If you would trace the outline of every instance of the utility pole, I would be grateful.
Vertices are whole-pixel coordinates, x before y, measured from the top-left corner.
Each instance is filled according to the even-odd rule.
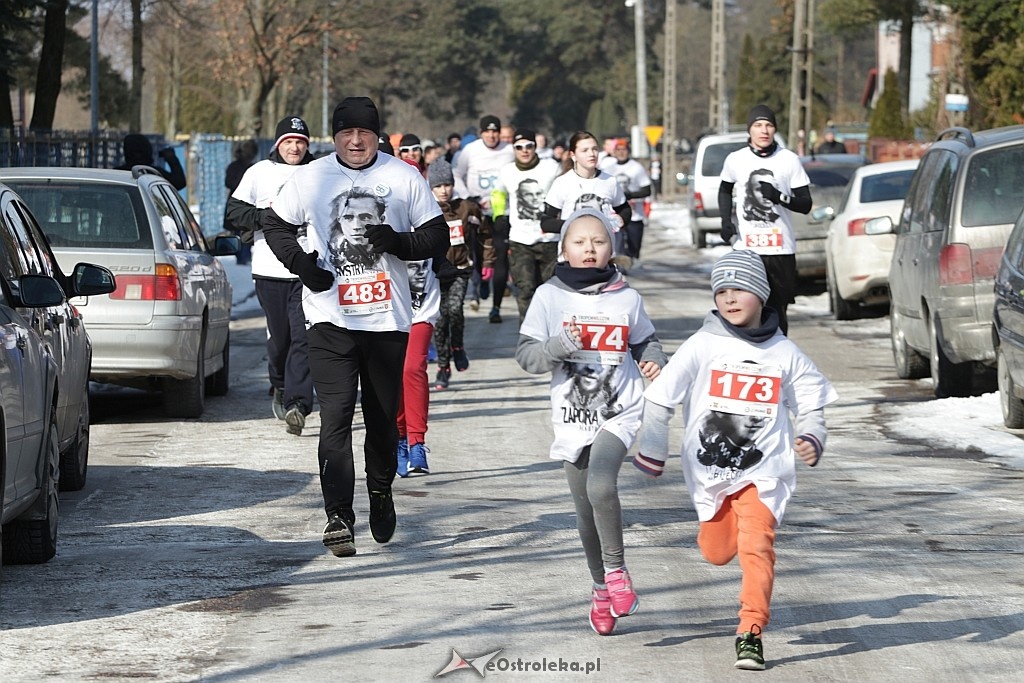
[[[327,139],[329,130],[328,111],[329,68],[329,39],[328,32],[324,31],[322,35],[322,105],[321,109],[322,121],[322,137]]]
[[[644,8],[645,0],[626,0],[627,7],[632,3],[634,8],[636,76],[637,84],[637,125],[639,129],[642,149],[638,149],[639,156],[646,157],[650,155],[643,153],[647,150],[646,131],[648,124],[647,93],[647,84],[645,54],[645,17]]]
[[[728,120],[724,111],[724,107],[726,99],[725,78],[725,41],[724,8],[725,0],[713,0],[711,9],[712,15],[711,31],[710,76],[709,127],[720,133],[726,132],[728,125]]]
[[[791,51],[792,55],[790,96],[787,143],[793,150],[802,151],[797,148],[801,125],[805,135],[805,141],[809,143],[809,135],[811,128],[811,107],[813,76],[813,44],[814,8],[810,0],[796,0]]]
[[[673,198],[677,195],[677,184],[676,180],[677,162],[675,153],[676,127],[676,47],[677,21],[676,16],[677,0],[666,0],[665,27],[665,44],[663,100],[663,127],[662,138],[661,175],[662,197]]]
[[[91,10],[91,29],[90,64],[90,132],[94,139],[98,133],[99,86],[98,73],[98,0],[93,0]],[[22,109],[22,117],[24,120],[24,113]]]

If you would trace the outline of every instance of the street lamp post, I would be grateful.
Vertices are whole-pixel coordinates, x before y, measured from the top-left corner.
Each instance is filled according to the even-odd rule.
[[[634,8],[636,71],[637,125],[639,129],[640,146],[637,150],[638,156],[647,157],[646,129],[648,124],[646,66],[645,57],[645,29],[644,0],[625,0],[625,6]]]
[[[90,60],[90,126],[91,134],[94,138],[98,133],[99,84],[98,75],[98,0],[92,0],[91,33]]]

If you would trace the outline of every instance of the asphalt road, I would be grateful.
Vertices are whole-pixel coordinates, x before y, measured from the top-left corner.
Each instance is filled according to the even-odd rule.
[[[452,661],[453,650],[468,660],[496,652],[485,677],[506,680],[725,681],[747,676],[769,681],[1000,681],[1013,679],[1024,616],[1022,473],[972,453],[890,436],[885,419],[891,405],[930,400],[926,387],[894,379],[885,328],[878,320],[835,323],[812,295],[791,309],[791,334],[835,382],[841,400],[827,411],[830,445],[820,467],[798,469],[799,488],[780,533],[772,622],[765,635],[766,672],[737,672],[732,665],[739,568],[708,566],[695,547],[696,524],[677,461],[655,482],[626,465],[620,476],[627,558],[642,603],[637,614],[620,620],[613,636],[600,638],[588,628],[589,581],[561,468],[548,458],[547,379],[522,373],[512,358],[516,337],[514,302],[507,298],[503,325],[488,324],[485,310],[469,314],[467,347],[472,367],[454,376],[449,391],[433,395],[429,435],[431,476],[395,482],[399,530],[390,544],[377,546],[367,533],[365,494],[357,487],[357,556],[339,560],[319,542],[324,520],[316,471],[317,415],[297,439],[271,416],[263,356],[264,328],[259,315],[242,316],[232,324],[232,390],[225,398],[211,399],[202,420],[178,422],[162,419],[157,396],[102,388],[95,395],[89,482],[83,491],[63,495],[58,554],[48,565],[5,567],[0,624],[0,677],[4,681],[428,681]],[[711,303],[707,282],[713,254],[680,247],[678,231],[654,223],[648,231],[644,265],[631,276],[670,352],[695,328]],[[445,680],[476,680],[477,671],[455,670]]]

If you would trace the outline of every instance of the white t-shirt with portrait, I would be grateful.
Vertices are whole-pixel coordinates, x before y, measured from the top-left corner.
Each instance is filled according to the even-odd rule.
[[[640,295],[623,281],[618,287],[595,294],[581,294],[550,282],[541,285],[536,291],[521,327],[520,334],[544,342],[556,335],[574,318],[582,330],[584,348],[553,369],[551,379],[551,415],[554,437],[549,454],[550,458],[575,462],[602,429],[614,434],[629,448],[633,442],[642,418],[644,380],[629,350],[629,344],[637,344],[649,338],[656,331],[644,308]]]
[[[629,158],[625,163],[620,163],[615,156],[607,156],[600,165],[601,170],[615,177],[625,192],[634,193],[651,186],[651,180],[645,167],[640,162],[633,158]],[[632,211],[631,221],[640,222],[644,221],[643,199],[629,199]]]
[[[541,228],[540,220],[548,190],[556,176],[560,173],[560,165],[552,159],[540,159],[537,165],[527,170],[520,170],[514,162],[503,167],[499,173],[496,190],[507,194],[510,229],[509,240],[520,244],[531,245],[540,242],[557,242],[560,236],[556,233],[544,233]]]
[[[239,184],[231,196],[258,208],[271,207],[281,188],[300,166],[265,159],[258,162],[246,170]],[[283,280],[294,280],[299,279],[287,269],[274,254],[267,243],[262,231],[255,231],[251,253],[251,271],[253,276]],[[306,250],[306,229],[304,225],[299,232],[299,244]]]
[[[735,184],[738,240],[734,246],[740,249],[748,249],[763,255],[794,254],[796,249],[795,237],[792,227],[790,210],[780,205],[773,204],[762,197],[759,182],[764,181],[775,186],[782,194],[791,195],[794,188],[809,186],[810,181],[797,155],[789,150],[780,147],[770,156],[764,158],[754,154],[747,145],[726,156],[720,180]]]
[[[626,197],[616,178],[601,170],[592,178],[583,178],[571,169],[554,179],[544,202],[560,210],[560,217],[564,219],[580,208],[590,207],[597,209],[612,219],[612,224],[621,226],[621,219],[613,209],[626,203]]]
[[[687,486],[700,521],[711,521],[727,496],[754,483],[761,500],[781,524],[787,503],[796,487],[793,420],[796,415],[824,407],[838,398],[833,387],[812,362],[792,341],[780,333],[765,343],[753,344],[733,336],[717,335],[701,330],[687,339],[644,393],[647,400],[670,409],[680,405],[685,427],[681,455]]]
[[[308,250],[319,252],[318,265],[336,275],[335,284],[326,292],[316,293],[304,288],[303,305],[308,327],[325,321],[345,329],[369,331],[408,331],[413,320],[407,263],[393,254],[375,255],[362,235],[366,224],[387,223],[397,232],[408,232],[442,213],[423,176],[412,166],[389,155],[378,153],[372,166],[357,170],[343,166],[333,153],[298,168],[275,199],[273,209],[283,220],[296,225],[307,224]]]

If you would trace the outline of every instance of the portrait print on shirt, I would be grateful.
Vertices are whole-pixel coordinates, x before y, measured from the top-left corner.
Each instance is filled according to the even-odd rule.
[[[759,463],[763,457],[762,451],[757,448],[756,439],[766,426],[768,419],[762,416],[753,414],[738,414],[712,410],[708,412],[699,429],[700,448],[697,453],[697,459],[700,464],[734,471],[747,469]]]
[[[763,181],[774,186],[774,175],[771,170],[762,168],[751,173],[747,181],[743,206],[743,218],[748,221],[753,222],[773,223],[779,218],[779,214],[775,211],[775,205],[763,195],[760,183]]]
[[[384,201],[374,193],[372,189],[363,187],[354,187],[339,195],[331,202],[331,221],[329,251],[331,263],[339,276],[354,275],[370,269],[379,269],[378,263],[380,256],[374,253],[365,235],[366,226],[383,223],[386,207]]]
[[[516,193],[517,218],[525,220],[539,220],[542,213],[546,192],[537,178],[526,178],[517,186]]]
[[[563,370],[571,379],[566,399],[573,409],[598,413],[602,419],[607,420],[622,412],[623,406],[618,401],[619,397],[614,380],[618,365],[604,364],[593,362],[580,362],[564,361]]]
[[[418,311],[423,305],[426,295],[427,274],[431,267],[431,262],[428,258],[427,260],[413,261],[406,262],[409,275],[409,284],[411,299],[411,306],[413,311]]]

